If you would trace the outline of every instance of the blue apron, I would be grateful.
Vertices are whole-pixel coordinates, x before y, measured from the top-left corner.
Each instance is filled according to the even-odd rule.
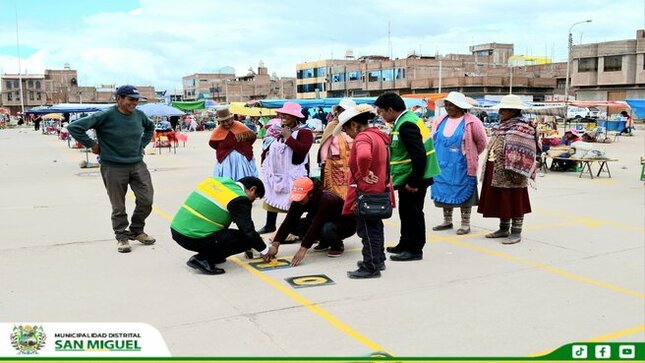
[[[431,187],[432,200],[446,204],[459,205],[471,198],[476,187],[477,181],[476,176],[467,176],[467,161],[465,156],[462,152],[462,143],[465,127],[465,122],[463,118],[458,127],[450,137],[446,137],[443,133],[447,121],[445,118],[434,135],[434,144],[435,150],[441,169],[441,174],[433,178],[434,182]]]

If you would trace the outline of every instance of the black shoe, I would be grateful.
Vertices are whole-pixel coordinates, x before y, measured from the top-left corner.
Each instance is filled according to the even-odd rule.
[[[413,253],[406,251],[403,252],[395,255],[391,255],[390,258],[393,261],[409,261],[422,260],[423,258],[423,253]]]
[[[206,274],[212,275],[216,275],[225,273],[225,269],[218,268],[209,264],[208,261],[193,256],[187,261],[187,265],[202,272]]]
[[[258,234],[264,234],[271,233],[276,231],[276,227],[275,226],[271,227],[269,226],[265,226],[256,232],[260,233]]]
[[[382,264],[377,265],[379,271],[383,271],[387,269],[386,268],[385,262],[380,263]],[[357,267],[360,269],[365,269],[364,266],[364,262],[362,261],[357,261]]]
[[[359,270],[353,271],[348,271],[347,273],[349,278],[354,279],[379,278],[381,275],[380,271],[376,270],[377,271],[371,271],[361,268],[357,269]]]
[[[386,250],[388,253],[399,254],[403,252],[404,252],[404,248],[402,247],[401,243],[400,243],[395,246],[386,247]]]
[[[325,251],[330,249],[331,245],[327,243],[320,242],[314,247],[313,248],[314,251]]]
[[[435,231],[439,231],[451,229],[453,228],[453,224],[451,223],[447,224],[442,224],[432,227],[432,230]]]

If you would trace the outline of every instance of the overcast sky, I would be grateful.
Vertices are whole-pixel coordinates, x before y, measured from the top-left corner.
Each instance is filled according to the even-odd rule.
[[[265,1],[255,0],[84,0],[0,0],[0,73],[18,73],[17,33],[19,38],[22,72],[42,74],[47,69],[62,69],[66,62],[77,71],[80,85],[121,84],[152,85],[159,89],[181,89],[181,76],[199,72],[217,72],[224,66],[233,67],[238,76],[245,75],[250,67],[256,68],[262,60],[272,74],[295,77],[295,63],[332,58],[343,58],[347,49],[352,49],[356,57],[374,54],[389,55],[388,28],[389,24],[393,58],[403,58],[413,51],[424,54],[468,53],[468,45],[494,42],[515,44],[515,55],[546,55],[557,61],[566,61],[568,29],[577,21],[592,19],[593,23],[576,25],[573,30],[574,44],[629,39],[634,39],[636,31],[645,27],[645,0],[459,0],[282,0]]]

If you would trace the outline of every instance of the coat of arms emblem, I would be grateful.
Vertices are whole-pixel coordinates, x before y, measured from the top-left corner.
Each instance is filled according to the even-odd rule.
[[[12,334],[10,335],[11,345],[22,354],[37,354],[40,349],[45,345],[46,335],[42,326],[34,325],[35,326],[27,325],[17,325],[19,326],[14,326]]]

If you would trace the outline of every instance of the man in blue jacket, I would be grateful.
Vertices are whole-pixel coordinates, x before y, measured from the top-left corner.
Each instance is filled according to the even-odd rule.
[[[145,220],[151,213],[154,193],[150,174],[143,160],[143,150],[152,138],[155,126],[143,112],[135,108],[142,97],[134,86],[125,85],[118,88],[116,92],[116,105],[71,123],[67,128],[71,136],[100,157],[101,175],[112,206],[111,220],[117,243],[118,252],[125,253],[132,251],[128,240],[136,240],[146,245],[154,244],[156,240],[144,232]],[[125,204],[125,196],[129,185],[135,195],[136,206],[129,224]],[[91,139],[85,132],[90,129],[95,129],[98,142]]]

